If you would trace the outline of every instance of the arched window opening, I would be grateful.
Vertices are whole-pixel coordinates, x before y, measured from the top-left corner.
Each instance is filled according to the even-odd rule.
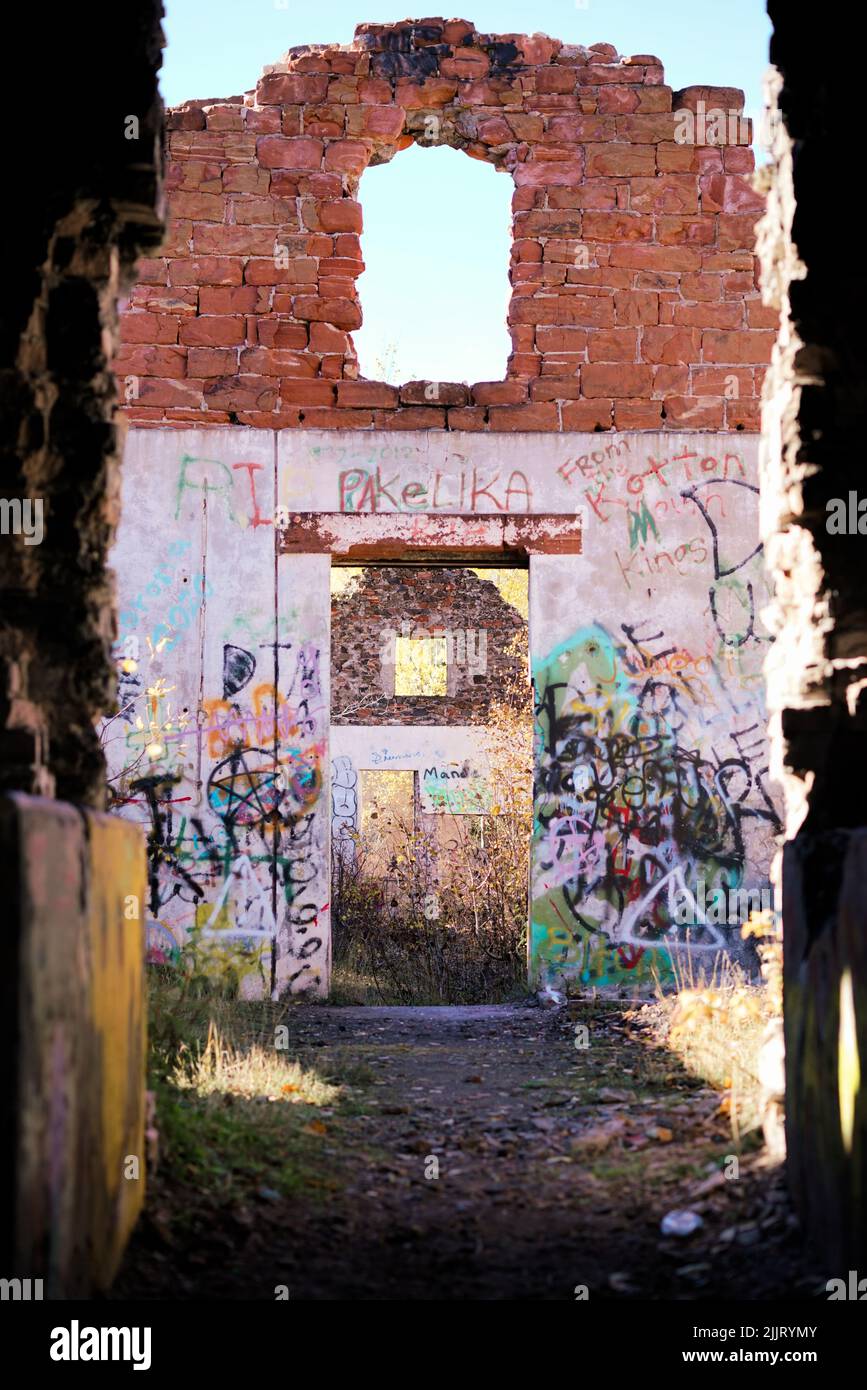
[[[354,336],[361,376],[398,385],[410,380],[475,382],[504,379],[511,345],[506,325],[510,289],[508,277],[511,228],[511,180],[487,164],[450,147],[422,148],[414,145],[384,165],[368,168],[360,184],[364,221],[362,247],[366,268],[358,283],[365,322]]]

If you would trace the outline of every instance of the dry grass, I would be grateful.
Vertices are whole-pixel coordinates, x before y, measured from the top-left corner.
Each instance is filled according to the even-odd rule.
[[[261,1098],[275,1102],[300,1103],[319,1106],[332,1104],[338,1097],[341,1090],[275,1050],[273,1040],[268,1048],[257,1042],[237,1042],[211,1021],[205,1045],[191,1048],[182,1044],[168,1079],[180,1091],[195,1091],[199,1096],[230,1095],[248,1099]]]
[[[709,968],[698,968],[688,951],[672,960],[677,992],[665,993],[657,984],[657,996],[664,1018],[666,1040],[686,1070],[723,1093],[720,1110],[729,1116],[735,1142],[761,1129],[765,1098],[759,1078],[759,1055],[767,1023],[781,1013],[781,943],[765,914],[755,914],[742,930],[742,935],[760,937],[758,949],[762,967],[762,982],[753,982],[739,965],[721,952]]]

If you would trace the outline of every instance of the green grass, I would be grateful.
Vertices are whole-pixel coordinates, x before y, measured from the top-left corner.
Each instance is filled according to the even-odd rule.
[[[215,993],[191,993],[187,982],[170,971],[153,970],[149,972],[149,1087],[155,1093],[159,1154],[155,1200],[171,1205],[170,1218],[182,1227],[204,1216],[205,1209],[241,1202],[265,1187],[285,1197],[302,1190],[314,1200],[340,1183],[332,1163],[323,1174],[322,1148],[336,1140],[343,1115],[358,1114],[364,1100],[358,1093],[376,1077],[370,1067],[336,1053],[317,1059],[316,1067],[304,1066],[292,1055],[292,1006],[244,1002]],[[288,1029],[288,1048],[276,1046],[286,1038],[276,1030]]]

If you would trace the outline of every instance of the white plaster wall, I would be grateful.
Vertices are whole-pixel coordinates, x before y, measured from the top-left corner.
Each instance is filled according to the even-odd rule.
[[[530,641],[540,696],[533,960],[536,975],[576,974],[600,983],[647,978],[651,959],[666,957],[663,898],[641,872],[725,875],[765,883],[776,821],[767,789],[761,664],[767,641],[758,615],[767,595],[758,547],[756,439],[737,435],[493,435],[410,432],[263,431],[223,428],[201,431],[131,430],[124,460],[122,521],[112,561],[118,577],[122,713],[103,728],[107,757],[121,812],[151,824],[151,942],[156,951],[185,943],[193,927],[244,943],[248,991],[274,986],[327,990],[329,963],[329,765],[360,752],[359,731],[328,729],[329,557],[276,554],[275,518],[283,510],[426,515],[582,515],[584,554],[531,557]],[[671,780],[693,779],[710,827],[690,825],[681,787],[672,809]],[[387,734],[407,757],[417,730],[363,730],[372,752]],[[622,833],[624,810],[642,799],[648,813]],[[701,949],[730,944],[737,930],[703,934]],[[464,730],[449,730],[445,752],[459,757]],[[622,765],[616,774],[602,767],[612,738]],[[349,806],[352,791],[335,776],[335,805]],[[227,648],[232,690],[223,689]]]

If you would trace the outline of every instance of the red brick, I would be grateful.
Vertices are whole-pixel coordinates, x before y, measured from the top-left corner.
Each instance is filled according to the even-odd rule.
[[[761,427],[761,402],[757,400],[742,400],[725,400],[725,425],[727,429],[743,429],[749,431],[758,431]]]
[[[618,117],[616,121],[618,140],[639,145],[674,141],[677,128],[677,116],[668,113],[627,115]]]
[[[684,275],[681,280],[681,292],[686,300],[708,302],[719,301],[722,290],[722,277],[709,273],[696,272],[691,274]]]
[[[535,163],[522,163],[517,165],[513,175],[517,187],[545,187],[561,185],[571,186],[580,182],[584,172],[583,159],[574,157],[570,160],[559,161],[546,159]]]
[[[312,351],[322,353],[330,353],[347,354],[350,350],[350,339],[348,334],[326,322],[318,322],[314,321],[309,324],[310,346]]]
[[[171,216],[176,219],[188,219],[195,221],[223,222],[225,218],[226,200],[222,194],[191,192],[180,190],[171,195]]]
[[[205,384],[205,400],[209,408],[222,409],[234,412],[241,410],[273,410],[277,403],[279,383],[272,379],[243,375],[233,375],[226,378],[217,379]]]
[[[239,257],[221,256],[201,256],[188,259],[177,259],[169,262],[169,284],[174,285],[185,285],[189,284],[223,286],[241,285],[243,278],[243,262]]]
[[[328,408],[313,408],[305,407],[303,411],[303,424],[309,428],[348,429],[370,428],[373,423],[373,412],[368,410],[359,410]]]
[[[157,406],[162,407],[179,407],[183,406],[198,410],[202,409],[205,384],[202,380],[194,380],[174,381],[144,377],[139,384],[138,405],[145,407]]]
[[[269,169],[319,169],[322,160],[323,144],[319,139],[303,137],[294,138],[282,136],[260,136],[256,142],[256,152],[260,165]]]
[[[659,312],[659,296],[653,291],[632,291],[624,290],[616,292],[614,296],[616,321],[618,325],[654,325],[658,322]]]
[[[260,79],[256,89],[256,102],[262,106],[272,104],[280,106],[324,101],[328,93],[328,75],[276,74],[267,74]]]
[[[348,299],[329,300],[312,296],[298,296],[295,301],[295,315],[298,319],[322,321],[344,328],[353,329],[360,327],[361,321],[361,312],[358,304]]]
[[[661,326],[646,328],[643,333],[642,344],[643,355],[649,363],[684,363],[688,364],[698,361],[700,355],[701,335],[699,330],[674,327]]]
[[[269,258],[249,258],[244,269],[244,277],[246,284],[253,286],[273,285],[290,283],[297,284],[316,284],[318,269],[316,260],[309,258],[281,258],[281,260],[288,259],[288,265],[276,263],[276,255]]]
[[[614,403],[611,399],[600,399],[598,400],[584,400],[566,403],[561,408],[562,425],[564,430],[580,432],[590,432],[600,429],[611,429]]]
[[[219,288],[204,286],[199,292],[199,310],[202,315],[213,315],[251,314],[255,312],[259,303],[259,290],[254,286],[246,286],[226,288]]]
[[[554,327],[538,326],[535,332],[536,345],[542,353],[557,352],[584,353],[587,343],[587,330],[583,328],[571,327]]]
[[[654,400],[667,397],[669,395],[680,395],[684,396],[689,394],[690,369],[687,365],[669,364],[653,366],[653,385],[652,396]]]
[[[275,240],[274,227],[227,226],[223,224],[195,223],[193,227],[193,248],[196,258],[261,255],[272,253]]]
[[[309,378],[315,377],[319,363],[319,358],[313,354],[271,347],[247,347],[240,352],[240,372],[270,377]]]
[[[649,216],[645,216],[634,213],[600,212],[587,210],[582,216],[582,233],[589,241],[645,241],[651,239],[653,234],[653,219]]]
[[[188,371],[190,376],[202,378],[213,377],[226,377],[238,371],[238,348],[190,348],[188,356]]]
[[[615,365],[589,364],[582,369],[582,383],[584,394],[587,398],[605,397],[620,398],[625,397],[650,396],[652,385],[652,371],[651,366],[619,364]]]
[[[754,396],[755,392],[753,371],[749,368],[693,366],[691,374],[692,386],[692,395],[697,396],[707,395],[724,398],[734,379],[738,388],[738,398]]]
[[[721,251],[733,251],[741,249],[754,250],[756,238],[756,224],[760,214],[755,212],[746,215],[719,214],[718,244]]]
[[[489,429],[494,432],[530,431],[555,431],[560,429],[558,407],[555,403],[539,403],[490,407],[488,411]]]
[[[580,368],[574,374],[563,376],[545,376],[531,382],[529,387],[530,401],[535,402],[546,402],[566,400],[575,400],[581,398],[580,375]]]
[[[447,422],[449,430],[458,431],[484,431],[487,427],[486,410],[482,407],[454,407],[447,410]]]
[[[144,344],[176,344],[178,339],[178,319],[172,316],[144,311],[133,313],[125,313],[120,316],[119,330],[121,342]]]
[[[373,421],[375,427],[391,430],[445,428],[446,420],[446,408],[410,407],[392,411],[374,410]]]
[[[349,233],[344,233],[336,236],[334,240],[334,253],[337,257],[355,259],[362,262],[362,254],[359,235]]]
[[[750,299],[747,303],[747,316],[748,326],[752,329],[771,329],[776,333],[779,327],[780,315],[779,309],[763,305],[759,299]]]
[[[662,246],[687,244],[692,245],[711,245],[715,239],[715,222],[709,218],[686,218],[671,216],[661,216],[656,219],[657,239]]]
[[[140,284],[146,284],[166,286],[168,282],[168,276],[167,261],[156,258],[142,258],[137,263],[137,273]]]
[[[398,391],[396,387],[376,382],[365,380],[350,381],[345,379],[337,384],[337,403],[339,407],[391,407],[398,405]]]
[[[218,347],[243,343],[245,339],[245,319],[239,316],[229,316],[211,315],[201,317],[182,323],[179,332],[179,341],[185,344]]]
[[[702,335],[702,356],[705,363],[753,363],[763,365],[769,361],[775,338],[774,332],[749,331],[741,332],[724,332],[713,330],[707,330]]]
[[[697,248],[631,245],[627,246],[613,246],[609,260],[612,265],[634,269],[668,271],[696,271],[700,265],[700,252]]]
[[[656,154],[656,164],[660,173],[684,173],[698,170],[700,166],[700,154],[696,147],[690,144],[672,143],[664,142],[655,146]]]
[[[722,429],[724,422],[723,400],[709,397],[684,397],[668,396],[664,403],[667,425],[689,430],[696,429]]]
[[[400,404],[410,405],[443,405],[449,407],[465,407],[469,399],[469,387],[462,383],[420,381],[405,382],[399,389]]]
[[[698,210],[698,191],[695,177],[690,174],[662,174],[654,178],[633,178],[630,184],[630,208],[636,212],[655,212],[671,214],[696,214]]]
[[[663,402],[658,401],[614,400],[614,427],[618,430],[659,430],[662,426]]]
[[[263,107],[259,109],[246,108],[246,129],[248,133],[265,134],[278,133],[281,127],[280,112],[278,108]]]
[[[360,174],[366,169],[370,159],[371,147],[367,144],[359,141],[345,140],[338,140],[328,143],[325,153],[325,169],[355,174]]]
[[[114,360],[114,370],[120,376],[127,374],[181,379],[186,376],[186,352],[185,348],[164,346],[128,347],[124,346],[118,350]]]
[[[483,382],[473,384],[470,389],[472,402],[477,405],[513,405],[525,403],[528,397],[527,383],[515,380],[506,380],[498,382]]]
[[[591,330],[588,334],[587,354],[589,362],[636,362],[638,355],[638,329],[622,328]]]
[[[703,211],[743,214],[754,213],[758,217],[765,209],[765,199],[753,190],[746,179],[737,176],[722,174],[710,174],[699,179]]]
[[[285,378],[280,382],[280,401],[285,404],[297,404],[303,406],[326,406],[334,403],[336,388],[333,382],[316,379],[297,379]]]
[[[587,176],[646,176],[655,174],[656,164],[654,148],[650,146],[634,146],[622,143],[600,144],[591,143],[587,145],[585,151]]]
[[[676,324],[703,328],[738,329],[744,327],[744,303],[736,301],[729,303],[686,305],[676,305],[674,311],[674,320]]]

